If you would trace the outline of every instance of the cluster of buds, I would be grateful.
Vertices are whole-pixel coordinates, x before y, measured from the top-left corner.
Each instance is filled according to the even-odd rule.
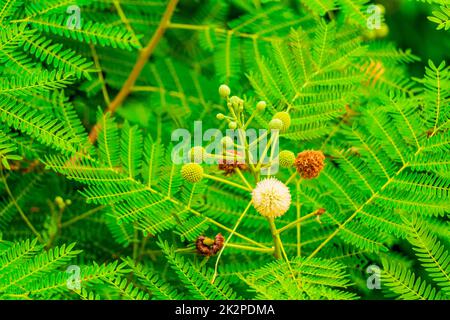
[[[216,254],[223,248],[225,238],[220,233],[216,235],[214,239],[209,238],[203,235],[198,237],[195,244],[196,246],[197,252],[205,256],[212,256]]]
[[[60,210],[62,210],[66,208],[66,206],[68,206],[72,204],[72,201],[69,199],[64,200],[61,196],[57,196],[54,201],[56,205],[57,205]]]
[[[271,230],[276,230],[273,219],[283,216],[290,208],[292,200],[288,182],[299,174],[302,179],[312,179],[318,177],[324,166],[325,155],[321,151],[309,150],[303,151],[295,155],[293,151],[283,150],[278,155],[278,162],[281,168],[295,168],[297,173],[293,172],[290,179],[285,183],[273,177],[269,177],[258,181],[263,162],[259,162],[255,168],[252,161],[245,162],[245,158],[248,154],[247,145],[240,145],[227,135],[220,142],[224,148],[220,151],[220,156],[207,153],[202,147],[193,147],[188,154],[189,163],[183,165],[181,172],[183,179],[191,183],[197,183],[205,177],[209,179],[217,180],[235,187],[241,187],[237,183],[233,183],[221,178],[205,173],[201,165],[204,159],[212,157],[219,158],[218,170],[223,171],[226,176],[237,172],[246,184],[245,190],[251,191],[252,203],[255,210],[262,216],[268,219],[271,224]],[[220,96],[226,100],[230,115],[217,114],[216,118],[221,121],[227,121],[228,128],[232,130],[241,129],[245,130],[256,115],[265,111],[268,104],[264,101],[258,101],[249,119],[245,120],[245,101],[237,96],[230,96],[232,90],[226,85],[220,85],[219,91]],[[217,254],[223,249],[225,240],[219,232],[213,239],[202,235],[198,236],[195,242],[196,251],[203,256],[210,257]],[[277,130],[281,133],[286,133],[291,125],[291,118],[288,111],[279,111],[274,113],[268,124],[269,130]],[[254,173],[257,184],[253,187],[240,172],[248,170]],[[310,215],[320,221],[320,217],[325,213],[325,209],[321,208]],[[265,156],[268,148],[263,152]]]
[[[244,112],[245,102],[244,100],[237,96],[230,96],[231,90],[227,85],[223,84],[219,88],[219,93],[221,97],[227,100],[227,106],[232,116],[227,116],[221,113],[216,114],[216,118],[219,120],[226,120],[228,123],[228,128],[234,130],[239,128],[239,123],[238,123],[241,118],[241,116]],[[267,105],[265,101],[259,101],[256,105],[255,112],[263,112]],[[241,126],[245,124],[240,123]],[[254,115],[250,116],[253,118]]]

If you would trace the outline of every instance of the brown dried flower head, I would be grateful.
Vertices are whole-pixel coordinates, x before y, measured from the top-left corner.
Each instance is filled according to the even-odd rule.
[[[235,171],[238,167],[241,171],[245,171],[247,168],[247,164],[246,166],[245,162],[240,161],[237,159],[232,160],[228,159],[220,159],[218,169],[224,171],[225,175],[231,175],[236,172]],[[235,155],[239,157],[242,155],[234,150],[231,151],[227,151],[227,157],[231,157]]]
[[[198,252],[203,255],[207,256],[211,256],[217,254],[223,247],[225,238],[220,233],[216,235],[214,240],[205,236],[199,236],[196,241],[196,247]]]
[[[311,179],[317,177],[320,173],[324,166],[325,155],[320,151],[308,150],[300,153],[297,156],[294,164],[302,178],[307,179]]]

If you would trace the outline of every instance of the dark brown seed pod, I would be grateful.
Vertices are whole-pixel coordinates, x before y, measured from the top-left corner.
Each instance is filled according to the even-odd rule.
[[[223,248],[224,242],[224,238],[220,233],[216,235],[214,240],[210,238],[203,236],[199,236],[196,241],[196,246],[198,253],[199,253],[205,256],[211,256],[216,254]]]
[[[308,150],[300,153],[297,156],[294,164],[296,168],[298,173],[300,174],[302,178],[307,179],[311,179],[317,177],[320,173],[324,166],[325,155],[321,151]]]

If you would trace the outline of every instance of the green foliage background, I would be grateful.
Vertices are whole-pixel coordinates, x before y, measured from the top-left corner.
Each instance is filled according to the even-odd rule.
[[[0,299],[444,299],[450,298],[449,214],[450,210],[450,72],[447,64],[450,48],[449,0],[407,1],[381,1],[386,7],[387,38],[366,29],[368,0],[239,1],[235,0],[89,0],[0,0],[0,155],[1,159],[0,252]],[[245,98],[245,114],[252,115],[257,100],[265,100],[268,105],[264,113],[256,116],[251,126],[265,128],[275,112],[288,110],[293,121],[288,131],[281,135],[281,149],[297,152],[309,149],[323,150],[327,165],[316,180],[295,179],[289,185],[293,201],[289,211],[275,222],[279,229],[323,207],[327,212],[319,219],[306,219],[281,234],[284,253],[280,260],[272,256],[272,238],[267,221],[249,206],[250,193],[210,178],[193,185],[181,179],[180,167],[170,161],[171,133],[176,128],[193,129],[193,121],[202,119],[204,128],[226,128],[214,115],[226,109],[216,90],[222,82],[230,85],[232,93]],[[214,236],[219,232],[231,240],[222,252],[216,280],[212,282],[217,256],[206,258],[196,253],[193,244],[198,235]],[[81,29],[67,28],[68,6],[79,5],[82,19]],[[68,290],[68,266],[80,266],[81,290]],[[380,267],[381,290],[367,288],[369,265]],[[126,82],[138,62],[145,62],[136,83]],[[222,177],[216,166],[203,166],[207,175]],[[276,178],[286,182],[292,173],[281,169]],[[129,88],[123,103],[115,104],[115,96]],[[88,132],[99,132],[96,143],[89,142]],[[241,184],[240,176],[233,175],[227,180]],[[247,179],[254,185],[253,177],[245,173]]]

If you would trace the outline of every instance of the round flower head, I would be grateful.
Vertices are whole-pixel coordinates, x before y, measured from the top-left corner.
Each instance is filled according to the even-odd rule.
[[[282,168],[288,168],[292,167],[294,163],[296,158],[294,153],[290,151],[286,150],[284,150],[279,153],[279,163]]]
[[[317,177],[320,173],[324,166],[325,155],[321,151],[308,150],[302,152],[298,154],[295,161],[295,165],[299,174],[300,174],[302,178],[307,179],[311,179]]]
[[[282,121],[282,126],[280,131],[283,133],[287,131],[291,124],[291,118],[288,112],[282,111],[284,112],[277,112],[273,117],[273,119],[278,119]]]
[[[272,218],[282,216],[289,209],[291,202],[291,197],[290,192],[287,186],[275,178],[266,178],[258,183],[252,193],[252,197],[253,205],[258,212],[263,216]]]
[[[188,154],[189,159],[191,162],[198,163],[202,163],[202,162],[205,158],[205,156],[206,152],[204,148],[200,146],[194,146],[196,147],[191,148]]]
[[[185,180],[191,183],[196,183],[203,179],[203,169],[199,164],[195,163],[189,163],[182,166],[181,170],[181,174],[184,180]]]

